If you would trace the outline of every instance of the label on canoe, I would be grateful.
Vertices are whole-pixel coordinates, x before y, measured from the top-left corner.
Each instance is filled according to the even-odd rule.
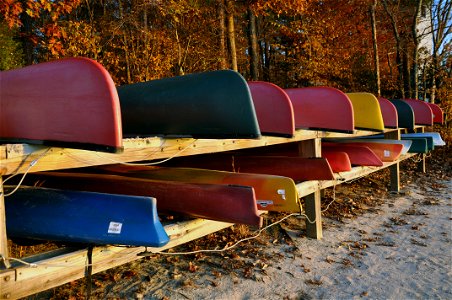
[[[390,157],[390,152],[391,154],[390,150],[384,150],[384,157]]]
[[[109,225],[108,232],[110,234],[120,234],[122,229],[122,223],[115,222],[111,221]]]
[[[282,196],[280,197],[284,200],[286,200],[285,193],[286,195],[285,189],[279,189],[278,188],[277,193]]]
[[[264,208],[270,205],[273,205],[273,201],[269,200],[257,200],[257,202],[256,200],[257,204]]]

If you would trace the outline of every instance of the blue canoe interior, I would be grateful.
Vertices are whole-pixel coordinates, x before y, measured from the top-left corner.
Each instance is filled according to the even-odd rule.
[[[169,238],[158,218],[155,198],[123,195],[29,187],[22,187],[5,199],[5,207],[7,216],[7,232],[10,237],[28,240],[46,240],[72,244],[77,243],[104,245],[108,244],[116,245],[160,247],[168,243]]]

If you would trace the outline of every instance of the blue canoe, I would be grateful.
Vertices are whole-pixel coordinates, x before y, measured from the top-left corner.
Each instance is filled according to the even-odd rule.
[[[408,138],[413,137],[422,138],[431,137],[433,140],[433,145],[436,146],[445,146],[446,144],[444,140],[442,139],[441,135],[437,132],[426,132],[424,133],[414,133],[402,134],[402,137]]]
[[[130,196],[98,193],[29,187],[22,187],[10,196],[5,198],[6,220],[7,233],[9,237],[27,240],[46,240],[67,243],[82,243],[87,244],[141,246],[160,247],[168,243],[169,239],[157,215],[156,199],[151,197]]]

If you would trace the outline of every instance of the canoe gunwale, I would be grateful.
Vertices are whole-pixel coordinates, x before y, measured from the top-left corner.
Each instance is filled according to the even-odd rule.
[[[118,147],[110,146],[99,144],[90,143],[68,142],[64,141],[48,140],[22,139],[24,138],[19,139],[9,138],[0,137],[0,143],[20,144],[41,145],[50,147],[65,148],[70,148],[83,150],[96,151],[119,154],[124,152],[124,146]]]

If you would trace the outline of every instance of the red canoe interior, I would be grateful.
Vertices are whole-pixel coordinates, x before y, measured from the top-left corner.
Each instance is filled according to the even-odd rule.
[[[142,196],[151,196],[158,198],[157,207],[159,212],[168,212],[232,223],[239,223],[251,225],[262,225],[262,220],[258,213],[254,189],[249,187],[235,185],[205,184],[198,184],[168,181],[141,179],[114,175],[79,173],[45,172],[28,176],[27,181],[32,180],[36,184],[30,184],[45,187],[89,191],[96,192]]]
[[[348,146],[365,146],[372,150],[379,158],[382,162],[391,162],[397,160],[400,156],[402,152],[403,148],[402,144],[379,143],[374,143],[371,141],[367,142],[363,141],[364,142],[340,142],[341,145]]]
[[[179,167],[186,167],[201,168],[233,172],[252,173],[274,175],[289,177],[295,181],[318,180],[330,180],[334,179],[333,172],[330,166],[326,160],[322,158],[307,158],[285,155],[289,153],[279,153],[267,155],[260,153],[257,155],[235,155],[229,154],[207,155],[201,155],[178,159],[174,159],[164,164],[168,166]]]
[[[379,97],[378,100],[383,118],[385,128],[398,128],[398,119],[397,110],[395,106],[389,100],[385,98]]]
[[[0,140],[8,142],[20,142],[77,148],[100,151],[115,152],[122,151],[122,133],[120,105],[115,85],[107,71],[98,63],[92,60],[84,58],[68,58],[34,65],[14,70],[0,72],[1,87],[0,92]]]
[[[336,151],[346,152],[349,157],[350,161],[352,165],[365,166],[383,166],[383,162],[381,160],[369,147],[357,145],[356,146],[352,145],[342,145],[341,143],[337,143],[323,142],[322,145],[322,153],[327,153],[331,151]]]
[[[413,110],[415,118],[415,124],[418,125],[423,125],[432,126],[433,124],[433,114],[432,110],[429,105],[425,102],[415,99],[402,99],[411,106]]]
[[[247,82],[251,92],[256,113],[261,133],[265,135],[292,137],[295,132],[295,127],[294,114],[292,104],[288,96],[283,89],[271,83],[259,81]]]
[[[316,129],[330,131],[352,133],[354,130],[354,120],[352,104],[346,94],[341,91],[334,88],[326,87],[309,87],[307,88],[293,88],[285,90],[293,104],[295,117],[295,126],[299,129]]]
[[[352,168],[350,160],[348,154],[345,152],[340,151],[336,151],[330,150],[332,151],[322,151],[322,157],[326,158],[330,165],[334,173],[340,172],[343,172],[350,171]]]

